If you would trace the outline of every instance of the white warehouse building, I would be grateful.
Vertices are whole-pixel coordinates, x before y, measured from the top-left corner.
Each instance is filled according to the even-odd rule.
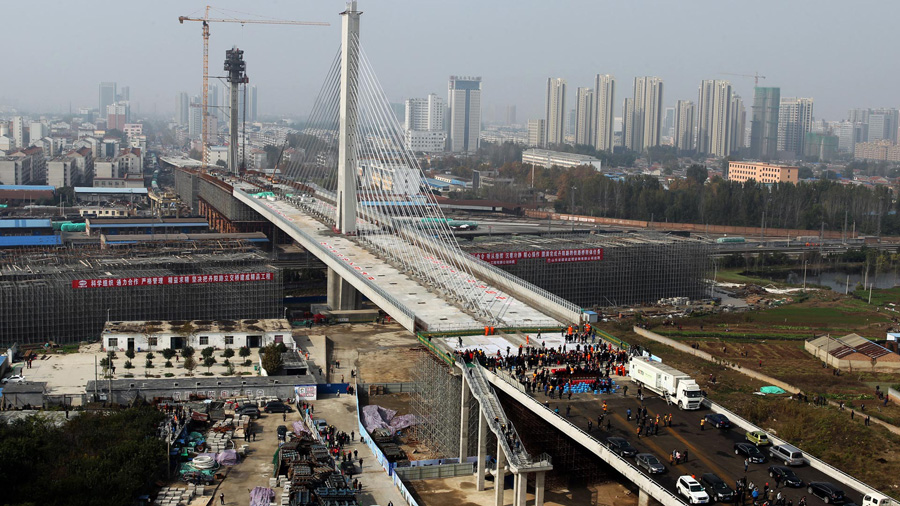
[[[553,166],[566,167],[574,167],[584,165],[592,165],[597,171],[601,171],[601,160],[590,156],[573,153],[560,152],[541,149],[529,149],[522,152],[522,163],[531,164],[548,168]]]
[[[209,346],[218,349],[249,347],[254,348],[264,347],[270,344],[284,343],[288,349],[295,349],[290,323],[284,319],[249,319],[236,321],[228,320],[209,321],[205,320],[179,321],[129,321],[109,322],[105,324],[102,336],[103,351],[116,351],[123,352],[129,349],[139,352],[146,351],[159,351],[169,348],[177,350],[189,346],[199,351]]]

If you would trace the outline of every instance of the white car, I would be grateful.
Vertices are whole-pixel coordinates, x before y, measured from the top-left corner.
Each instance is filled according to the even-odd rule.
[[[5,384],[10,383],[14,384],[23,383],[27,380],[21,375],[13,375],[2,379],[2,383]]]
[[[690,504],[706,504],[710,502],[709,496],[700,483],[689,475],[683,475],[678,478],[676,489],[678,493],[686,498]]]

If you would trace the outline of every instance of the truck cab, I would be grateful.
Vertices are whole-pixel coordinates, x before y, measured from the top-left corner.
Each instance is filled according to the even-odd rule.
[[[645,357],[632,357],[629,369],[629,375],[634,382],[664,397],[669,404],[676,404],[681,410],[696,410],[700,408],[704,397],[699,385],[689,376],[665,364],[651,360]]]

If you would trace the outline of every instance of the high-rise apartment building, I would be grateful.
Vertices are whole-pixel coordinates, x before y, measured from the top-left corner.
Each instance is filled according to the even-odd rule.
[[[190,106],[189,95],[185,92],[180,92],[177,97],[175,121],[179,126],[187,126],[189,122],[190,112]]]
[[[528,137],[527,141],[529,147],[533,147],[542,148],[546,147],[546,119],[534,119],[528,121]]]
[[[660,142],[663,108],[663,81],[657,77],[647,76],[649,77],[635,77],[634,82],[634,92],[632,121],[630,141],[628,145],[629,137],[626,133],[626,147],[634,151],[641,152],[652,146],[658,146]]]
[[[36,122],[31,122],[29,130],[29,144],[34,145],[38,141],[46,137],[49,133],[49,129],[47,125],[39,121],[34,121]]]
[[[854,154],[855,144],[863,141],[862,132],[862,124],[848,121],[842,121],[837,129],[838,139],[838,151],[844,153]]]
[[[625,98],[623,102],[622,131],[622,144],[626,149],[633,150],[635,146],[635,117],[634,98]]]
[[[697,152],[703,154],[707,154],[719,157],[725,157],[731,155],[732,127],[731,109],[732,91],[731,83],[724,80],[705,80],[701,82],[699,92]]]
[[[406,100],[405,107],[405,135],[407,147],[413,151],[430,152],[439,152],[444,150],[446,138],[443,127],[445,106],[443,99],[435,94],[431,94],[426,98],[414,98]]]
[[[731,110],[730,114],[732,123],[731,130],[731,154],[739,152],[743,150],[745,146],[746,126],[746,111],[742,99],[739,95],[732,93],[731,106]]]
[[[772,87],[754,87],[754,100],[752,108],[750,153],[749,158],[763,160],[770,160],[776,156],[778,136],[779,108],[780,104],[780,88]]]
[[[505,125],[509,126],[510,125],[516,125],[516,105],[506,105]]]
[[[21,149],[25,147],[25,135],[24,118],[20,116],[13,117],[11,122],[12,138],[15,143],[15,147]]]
[[[442,98],[435,94],[430,94],[425,98],[413,98],[406,100],[405,107],[405,130],[412,130],[423,131],[432,130],[443,130],[444,118],[445,104]]]
[[[472,77],[450,76],[448,87],[449,125],[449,133],[448,138],[449,150],[453,152],[476,152],[479,145],[481,122],[481,77]]]
[[[614,139],[613,135],[615,119],[614,112],[615,78],[611,75],[603,75],[599,74],[595,76],[594,89],[594,100],[596,107],[595,118],[596,124],[594,128],[595,137],[594,146],[596,150],[602,150],[611,151],[614,146]]]
[[[785,97],[780,99],[779,115],[778,122],[777,151],[781,153],[780,155],[789,159],[798,159],[803,156],[806,133],[811,131],[813,116],[813,98],[801,98]]]
[[[561,78],[548,78],[547,84],[545,108],[546,112],[545,116],[547,131],[547,141],[548,145],[561,144],[565,142],[566,123],[566,92],[567,84],[565,80]]]
[[[98,111],[101,118],[105,117],[108,106],[116,102],[117,98],[116,87],[116,82],[101,82],[99,86],[99,106]]]
[[[130,101],[130,87],[128,86],[123,86],[117,94],[116,102],[117,101]]]
[[[593,145],[594,141],[594,135],[593,130],[595,122],[594,119],[595,106],[593,88],[579,87],[576,94],[577,98],[576,102],[575,127],[575,145]]]
[[[202,102],[200,96],[195,96],[191,98],[189,106],[188,135],[195,139],[200,137],[202,133]]]
[[[249,96],[249,110],[247,116],[247,120],[255,123],[258,119],[258,94],[257,85],[249,86],[248,92]]]
[[[665,137],[674,138],[675,116],[675,107],[666,107],[663,119],[663,124],[662,128],[663,136]]]
[[[128,102],[121,101],[108,105],[106,110],[107,124],[107,129],[111,130],[113,129],[124,130],[125,125],[130,122],[130,106]]]
[[[868,125],[867,142],[876,142],[882,140],[887,140],[892,143],[896,144],[898,140],[898,120],[900,120],[900,112],[896,109],[875,109],[868,112],[866,123]]]
[[[674,146],[679,151],[690,152],[694,150],[694,128],[695,106],[692,101],[680,100],[676,102],[674,126],[675,130],[674,137]]]

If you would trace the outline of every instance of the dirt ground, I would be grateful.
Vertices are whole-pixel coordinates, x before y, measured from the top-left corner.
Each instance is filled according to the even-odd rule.
[[[424,480],[412,482],[412,492],[426,504],[452,504],[458,506],[494,506],[495,500],[493,481],[485,481],[485,491],[477,492],[474,476]],[[629,506],[637,504],[637,495],[616,481],[571,489],[546,490],[544,504],[550,506],[590,505],[595,506]],[[507,487],[504,494],[504,504],[513,504],[513,491],[511,487]],[[526,498],[526,502],[534,502],[533,477]]]

